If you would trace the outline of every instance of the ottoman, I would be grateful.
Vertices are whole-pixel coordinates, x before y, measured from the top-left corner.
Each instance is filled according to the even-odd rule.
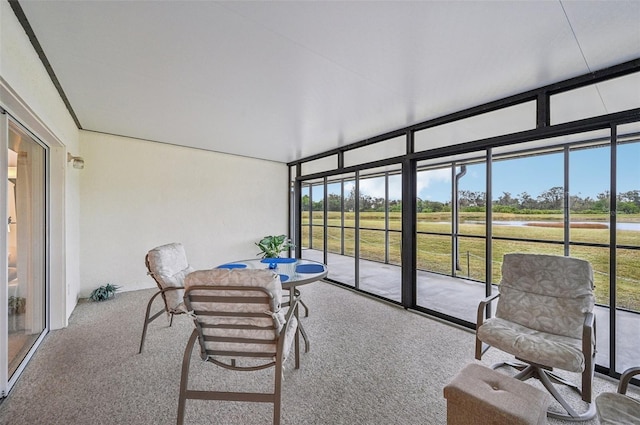
[[[552,400],[550,395],[514,378],[500,373],[478,364],[469,364],[460,371],[444,389],[444,396],[447,401],[447,425],[538,425],[547,424],[546,416],[548,408]]]

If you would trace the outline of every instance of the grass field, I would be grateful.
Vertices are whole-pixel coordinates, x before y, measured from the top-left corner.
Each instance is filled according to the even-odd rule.
[[[503,254],[511,252],[529,252],[533,253],[563,255],[564,249],[561,243],[564,239],[563,228],[555,225],[539,226],[503,226],[493,225],[493,232],[491,281],[497,283],[501,279],[500,270]],[[450,214],[436,213],[419,213],[417,221],[417,261],[419,269],[452,275],[452,250]],[[609,305],[610,269],[609,230],[600,226],[572,226],[569,233],[570,242],[608,245],[605,247],[595,247],[571,245],[570,256],[587,260],[592,264],[596,288],[596,299],[599,304]],[[466,214],[462,212],[459,233],[460,270],[454,272],[457,277],[467,277],[484,282],[487,276],[486,268],[484,215],[480,213]],[[616,269],[617,307],[640,311],[640,250],[616,248]],[[363,212],[360,216],[360,258],[385,262],[385,231],[385,218],[383,213]],[[400,265],[401,213],[391,213],[389,219],[389,229],[397,232],[389,232],[389,263]],[[327,218],[328,227],[328,252],[340,253],[341,216],[338,212],[330,212]],[[507,221],[511,220],[555,223],[562,223],[562,215],[532,215],[494,214],[493,221]],[[344,219],[345,255],[354,255],[355,251],[355,213],[346,213]],[[620,231],[616,232],[617,246],[640,246],[640,231]],[[600,215],[577,215],[572,218],[580,222],[604,222],[608,216]],[[321,227],[314,227],[313,248],[323,249],[323,234]],[[511,238],[559,242],[549,243],[494,239],[497,238]],[[322,224],[323,212],[313,212],[313,223]],[[624,217],[625,222],[640,222],[640,215]],[[303,245],[308,245],[308,228],[303,226]],[[303,218],[303,224],[308,224],[308,213]],[[442,235],[424,234],[419,232],[438,233]]]

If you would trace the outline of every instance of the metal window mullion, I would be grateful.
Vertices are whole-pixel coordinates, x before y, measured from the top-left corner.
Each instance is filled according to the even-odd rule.
[[[456,185],[456,162],[452,162],[451,165],[451,219],[452,224],[451,241],[452,254],[451,257],[451,276],[456,277],[456,267],[458,251],[458,224],[457,217],[459,213],[458,208],[457,196],[458,196]]]
[[[302,192],[302,181],[296,178],[294,185],[295,213],[297,221],[295,224],[296,231],[295,240],[296,248],[295,246],[296,258],[302,258],[302,198],[301,200]],[[301,164],[296,164],[296,177],[299,176],[301,169]]]
[[[563,241],[564,251],[564,256],[570,256],[570,186],[569,173],[570,167],[569,146],[565,146],[563,150],[564,154],[563,158],[564,162],[564,190],[563,207],[564,213],[563,217],[564,223],[564,237]]]
[[[324,217],[323,218],[323,225],[324,229],[323,236],[324,253],[323,257],[324,261],[323,261],[326,265],[328,262],[328,231],[329,233],[328,224],[328,190],[327,181],[328,179],[326,175],[323,180],[324,197],[323,208]]]
[[[294,257],[298,256],[296,248],[299,244],[297,233],[296,205],[296,199],[295,182],[292,182],[292,168],[290,165],[288,168],[288,182],[287,186],[288,190],[288,230],[289,238],[293,241],[294,245]],[[291,255],[291,248],[289,248],[289,255]]]
[[[3,282],[7,282],[8,276],[8,238],[6,232],[7,227],[3,225],[8,222],[8,201],[7,197],[8,189],[8,116],[3,110],[0,116],[0,149],[4,150],[0,158],[0,191],[3,195],[2,200],[3,207],[0,210],[0,222],[3,223],[2,231],[5,236],[0,255],[0,280],[3,284],[0,293],[0,315],[4,320],[0,321],[0,354],[0,397],[6,396],[8,389],[8,319],[8,286]]]
[[[389,242],[390,244],[389,235],[389,173],[385,171],[384,179],[385,177],[385,198],[384,202],[385,214],[385,228],[384,232],[385,254],[385,264],[389,264]]]
[[[610,360],[609,369],[609,373],[612,377],[616,372],[616,334],[617,288],[617,269],[616,265],[617,251],[617,170],[617,126],[611,125],[610,160],[610,224],[609,228],[610,234],[610,259],[609,270],[610,278],[609,303],[610,307],[609,348],[609,356]]]
[[[485,218],[486,222],[486,229],[485,252],[486,256],[485,265],[486,271],[485,294],[487,297],[491,295],[492,291],[492,222],[492,148],[487,148],[486,153],[486,185],[485,206],[486,214]]]
[[[360,202],[359,183],[359,170],[356,170],[355,174],[355,178],[354,199],[354,208],[355,218],[354,223],[355,229],[354,236],[355,242],[354,240],[355,274],[355,288],[359,288],[359,280],[360,272],[359,274],[360,256],[360,215],[359,206]]]
[[[415,308],[417,304],[417,241],[416,228],[417,214],[416,210],[417,188],[416,182],[417,178],[417,161],[408,159],[403,160],[402,169],[402,196],[401,257],[401,303],[406,308]],[[413,132],[407,132],[408,145],[413,145]]]
[[[340,181],[340,201],[341,221],[340,230],[341,228],[340,243],[341,243],[340,247],[340,251],[341,255],[345,255],[345,243],[344,239],[345,235],[344,226],[345,226],[344,195],[344,177]]]
[[[546,127],[550,125],[550,97],[546,90],[540,90],[536,98],[536,128]]]

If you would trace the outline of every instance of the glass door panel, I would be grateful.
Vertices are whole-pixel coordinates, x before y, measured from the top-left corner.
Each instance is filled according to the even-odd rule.
[[[355,230],[354,193],[355,183],[353,174],[345,176],[339,176],[327,183],[327,230],[328,234],[327,253],[327,263],[329,267],[329,278],[333,279],[350,286],[355,286]]]
[[[610,251],[609,247],[588,246],[570,246],[570,256],[589,261],[593,269],[595,292],[596,305],[594,309],[597,333],[596,338],[596,364],[606,367],[610,367],[610,312],[609,308],[610,280]]]
[[[571,242],[582,242],[600,244],[609,244],[610,188],[611,169],[610,164],[611,151],[608,139],[605,143],[572,147],[569,154],[570,206],[571,221],[569,233]],[[608,305],[608,301],[599,300],[599,302]]]
[[[7,274],[8,306],[7,313],[8,335],[8,376],[10,380],[46,327],[45,224],[45,149],[15,124],[10,122],[9,127],[8,154],[8,185],[7,202],[8,218],[7,233],[8,267]]]
[[[311,213],[310,200],[310,189],[308,185],[304,184],[301,187],[300,199],[301,205],[301,215],[300,219],[301,225],[301,233],[300,242],[303,252],[304,257],[304,251],[311,246],[311,241],[310,239],[311,235],[310,228],[311,224],[310,217]]]
[[[640,122],[618,127],[616,178],[617,197],[616,201],[616,276],[615,283],[616,307],[615,311],[616,335],[616,351],[615,366],[616,372],[622,372],[629,367],[637,366],[640,349],[640,276],[640,211],[640,170],[637,166],[640,162],[640,139],[637,134],[640,129]]]
[[[358,217],[359,277],[358,281],[360,289],[397,302],[401,302],[401,260],[399,255],[401,244],[401,180],[396,170],[367,170],[367,176],[361,176],[358,182],[359,195],[358,202]],[[392,201],[396,211],[390,212]],[[396,230],[390,231],[392,221]]]

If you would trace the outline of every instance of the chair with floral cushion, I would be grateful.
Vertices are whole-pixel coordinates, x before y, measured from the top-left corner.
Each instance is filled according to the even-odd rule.
[[[185,408],[187,399],[273,403],[273,425],[279,425],[281,413],[281,391],[283,376],[283,365],[293,344],[296,359],[299,354],[299,340],[296,313],[298,305],[295,299],[286,312],[282,309],[282,288],[279,275],[268,269],[215,269],[195,271],[185,278],[185,305],[194,321],[195,328],[186,346],[182,365],[177,424],[183,424],[185,417]],[[273,389],[267,392],[261,385],[258,389],[244,388],[248,391],[196,390],[188,388],[189,372],[193,348],[197,339],[199,343],[201,359],[226,369],[247,372],[273,368],[273,384],[266,384]],[[217,379],[207,379],[211,386],[221,386]]]
[[[179,243],[171,243],[151,249],[147,254],[145,260],[149,275],[155,280],[159,290],[152,296],[147,305],[142,334],[139,349],[141,354],[146,336],[148,325],[165,312],[168,317],[170,327],[172,324],[174,315],[185,313],[183,301],[184,287],[184,280],[187,275],[194,270],[188,263],[186,253],[183,245]],[[151,316],[151,310],[153,302],[159,295],[163,301],[163,308]]]
[[[640,373],[640,367],[632,367],[622,373],[616,393],[604,392],[597,396],[595,402],[599,420],[601,425],[635,425],[640,424],[640,400],[631,397],[626,394],[629,382],[632,378]]]
[[[567,413],[548,410],[548,416],[576,421],[589,419],[595,416],[595,407],[592,402],[592,384],[594,371],[595,343],[595,317],[593,313],[595,302],[593,291],[593,271],[589,262],[571,257],[514,253],[504,255],[499,293],[489,297],[481,302],[478,309],[476,337],[476,359],[480,360],[487,348],[492,346],[513,355],[519,362],[505,364],[518,368],[520,372],[515,377],[523,381],[533,377],[538,378],[544,386],[559,403]],[[585,413],[578,413],[561,395],[553,383],[567,385],[578,393],[587,405]],[[552,372],[554,368],[574,373],[581,374],[581,388]],[[488,319],[490,303],[497,298],[495,317]],[[495,369],[506,363],[499,363],[491,367]]]

